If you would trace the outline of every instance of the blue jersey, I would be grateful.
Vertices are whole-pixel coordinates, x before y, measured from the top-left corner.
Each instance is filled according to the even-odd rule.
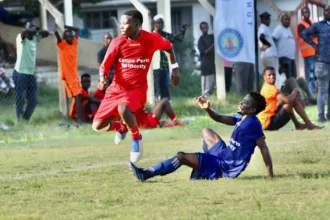
[[[218,157],[219,157],[221,163],[222,176],[226,178],[234,178],[240,175],[246,168],[250,160],[256,146],[256,142],[260,137],[264,137],[264,135],[261,124],[257,117],[254,115],[249,116],[243,121],[241,116],[235,116],[234,114],[233,119],[236,123],[236,124],[227,147],[223,148]]]

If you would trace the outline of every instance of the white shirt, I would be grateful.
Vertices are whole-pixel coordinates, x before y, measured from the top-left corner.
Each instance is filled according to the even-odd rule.
[[[265,39],[271,44],[271,47],[265,50],[267,51],[261,51],[261,58],[268,57],[277,57],[277,52],[276,47],[269,29],[269,27],[264,24],[262,24],[259,26],[258,33],[258,40],[259,46],[261,49],[263,45],[259,38],[261,34],[263,34],[265,35]]]
[[[296,49],[296,45],[295,38],[290,28],[291,27],[286,28],[282,25],[278,25],[274,30],[272,35],[275,40],[277,48],[277,53],[278,57],[286,57],[293,60],[295,59]]]

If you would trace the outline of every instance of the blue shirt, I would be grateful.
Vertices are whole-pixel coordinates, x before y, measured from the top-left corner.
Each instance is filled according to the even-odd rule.
[[[255,115],[251,115],[244,120],[240,117],[236,116],[233,116],[233,120],[234,120],[236,124],[227,147],[220,153],[219,158],[221,162],[222,173],[223,177],[228,178],[234,178],[240,175],[246,168],[250,160],[256,146],[256,142],[260,137],[264,137],[264,135],[261,124],[259,120]]]
[[[318,22],[315,23],[311,26],[303,31],[301,35],[304,40],[313,47],[317,48],[318,54],[315,56],[317,56],[316,61],[319,61],[330,64],[330,24],[325,20]],[[308,37],[312,34],[315,34],[318,40],[318,44],[317,45]]]

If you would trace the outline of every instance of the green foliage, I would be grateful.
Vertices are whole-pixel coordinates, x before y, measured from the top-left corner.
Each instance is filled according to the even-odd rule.
[[[183,41],[179,43],[173,44],[173,46],[176,56],[178,62],[180,67],[180,69],[184,69],[184,70],[192,72],[194,67],[193,63],[195,55],[194,42],[194,38],[192,34],[186,34],[184,39]]]

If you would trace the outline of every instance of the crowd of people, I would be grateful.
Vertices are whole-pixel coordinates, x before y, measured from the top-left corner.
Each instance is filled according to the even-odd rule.
[[[270,21],[270,14],[264,13],[260,15],[261,23],[258,34],[261,51],[261,61],[264,66],[264,83],[260,92],[248,92],[243,101],[239,103],[237,113],[233,116],[225,116],[217,113],[211,108],[210,103],[206,97],[212,93],[215,72],[214,63],[214,38],[208,34],[208,24],[203,22],[199,25],[203,34],[197,43],[201,53],[202,69],[202,96],[196,98],[197,102],[212,120],[234,127],[228,147],[220,136],[211,129],[203,129],[202,134],[202,143],[203,153],[188,153],[180,152],[175,156],[148,169],[138,168],[134,163],[139,161],[143,154],[143,137],[139,128],[148,128],[182,126],[169,102],[170,96],[168,90],[169,64],[171,67],[172,86],[177,87],[180,81],[179,68],[171,42],[181,42],[188,24],[183,26],[179,35],[175,36],[163,31],[164,19],[156,15],[153,33],[141,29],[143,18],[138,10],[128,10],[121,16],[120,23],[121,35],[113,39],[109,33],[104,34],[104,45],[98,54],[99,72],[99,85],[93,96],[88,91],[91,85],[91,77],[87,72],[79,78],[78,71],[78,38],[80,29],[68,26],[61,37],[55,24],[54,31],[60,56],[61,77],[65,85],[67,96],[73,99],[70,116],[79,121],[91,122],[93,130],[97,132],[106,132],[115,131],[115,145],[126,139],[127,132],[131,135],[131,143],[130,166],[139,181],[144,181],[155,176],[172,173],[182,165],[190,166],[193,170],[190,179],[200,179],[235,178],[243,172],[248,164],[256,146],[259,147],[267,168],[268,178],[274,178],[271,157],[265,139],[263,130],[278,130],[291,120],[297,130],[315,130],[324,128],[311,123],[304,109],[305,103],[301,90],[305,91],[305,96],[312,102],[314,93],[310,91],[313,87],[313,76],[314,65],[309,57],[313,55],[316,62],[315,71],[319,90],[317,100],[320,122],[324,122],[324,108],[326,97],[328,98],[328,110],[330,99],[329,93],[330,71],[330,30],[330,4],[324,10],[324,21],[307,23],[309,13],[306,7],[303,11],[304,20],[299,27],[299,35],[307,44],[301,43],[303,52],[307,47],[305,61],[310,66],[306,69],[310,77],[308,82],[296,78],[295,56],[295,40],[290,29],[290,17],[285,14],[281,17],[281,25],[271,34],[269,29]],[[38,31],[32,22],[28,22],[23,30],[17,37],[17,60],[14,71],[14,77],[16,93],[16,110],[18,119],[29,120],[37,103],[37,85],[34,73],[36,58],[36,45],[39,40],[48,36],[49,32],[44,30]],[[166,88],[160,90],[161,101],[149,113],[145,110],[147,87],[147,75],[155,51],[160,51],[160,62],[155,74],[164,75],[164,81],[158,77]],[[165,124],[160,120],[164,111],[171,120],[172,124]],[[304,123],[298,121],[293,110],[303,119]],[[169,56],[169,63],[165,63],[165,51]],[[27,105],[24,111],[24,103],[27,98]],[[247,65],[238,63],[237,67]],[[310,55],[311,48],[315,53]],[[209,59],[213,60],[212,66]],[[226,89],[231,87],[226,84]]]

